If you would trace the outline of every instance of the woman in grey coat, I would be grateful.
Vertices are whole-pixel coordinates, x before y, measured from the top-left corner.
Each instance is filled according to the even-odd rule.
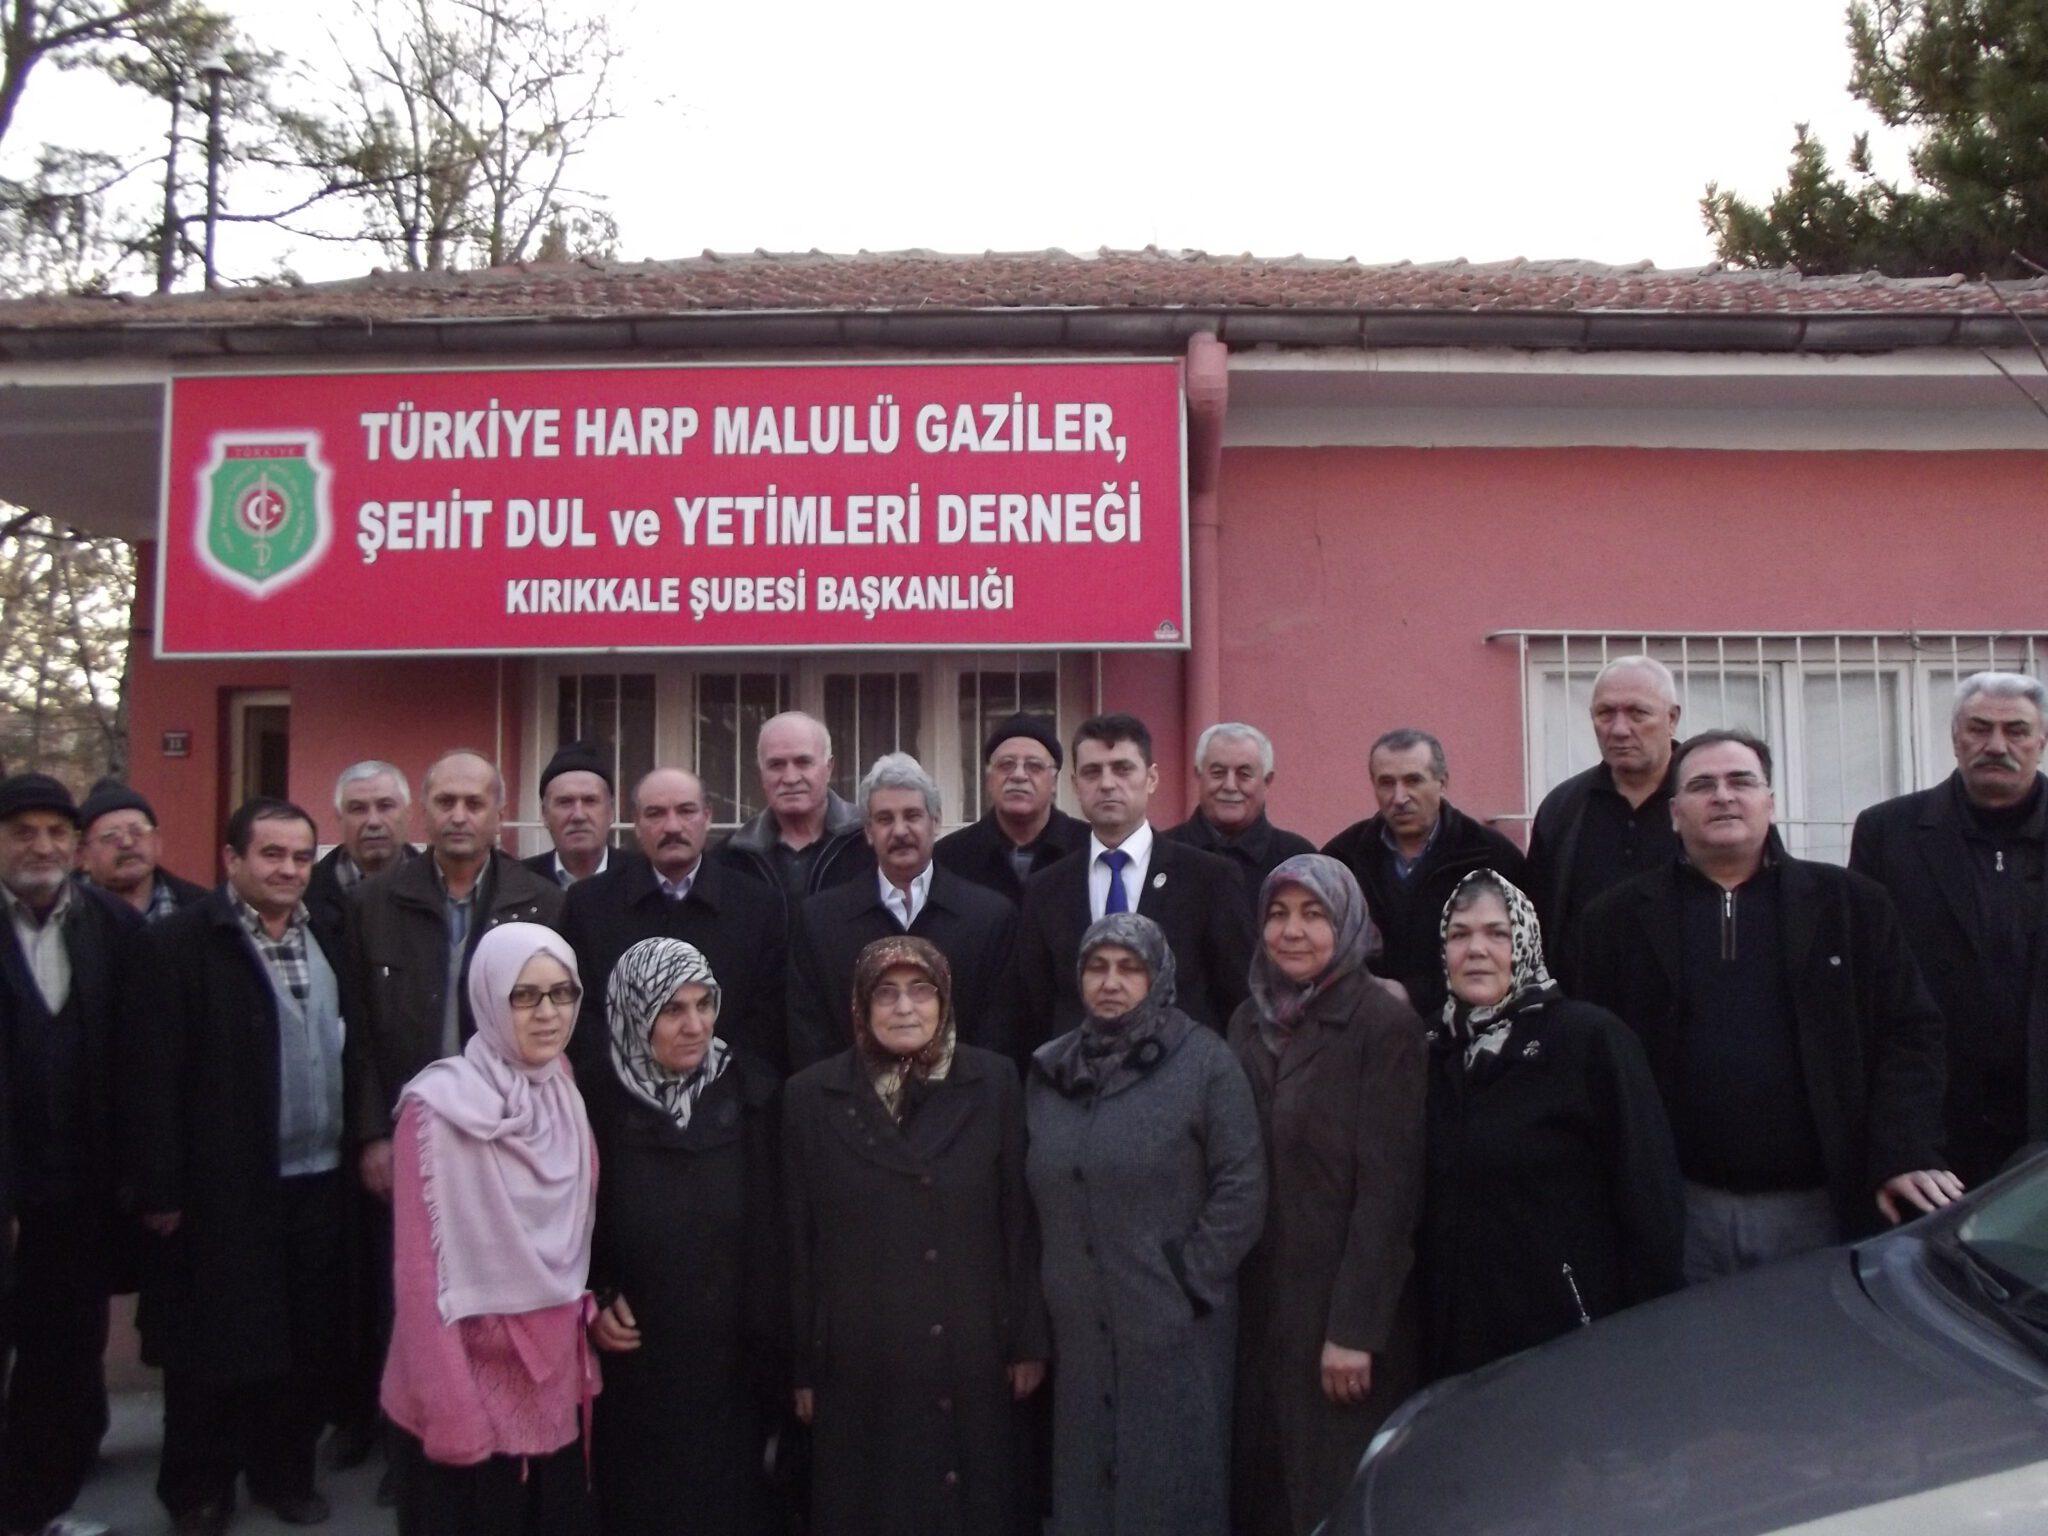
[[[1174,960],[1163,933],[1149,918],[1127,913],[1105,916],[1084,935],[1078,966],[1087,1022],[1037,1050],[1027,1091],[1027,1178],[1043,1224],[1043,1286],[1052,1319],[1054,1363],[1053,1521],[1055,1536],[1223,1536],[1229,1525],[1230,1435],[1236,1323],[1236,1271],[1264,1224],[1265,1172],[1255,1110],[1243,1071],[1223,1041],[1173,1006]]]

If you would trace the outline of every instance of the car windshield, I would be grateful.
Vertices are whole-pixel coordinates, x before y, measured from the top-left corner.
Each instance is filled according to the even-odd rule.
[[[2048,1162],[2034,1173],[1981,1203],[1956,1229],[1955,1236],[1971,1257],[1990,1269],[2010,1295],[2004,1299],[2022,1303],[2048,1296]]]

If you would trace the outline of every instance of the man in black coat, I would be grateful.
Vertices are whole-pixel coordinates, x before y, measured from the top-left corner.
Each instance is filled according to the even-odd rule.
[[[79,807],[79,861],[81,878],[132,908],[151,924],[204,898],[208,888],[179,877],[160,867],[161,849],[157,818],[149,802],[141,794],[114,778],[98,780]]]
[[[548,852],[523,859],[525,867],[554,881],[565,890],[582,880],[605,872],[609,865],[610,844],[615,814],[615,789],[609,750],[600,743],[577,741],[560,746],[543,769],[539,783],[540,807],[552,846]]]
[[[1177,964],[1177,1004],[1195,1020],[1220,1031],[1247,995],[1253,933],[1238,874],[1228,860],[1155,835],[1146,814],[1159,780],[1148,728],[1132,715],[1093,716],[1077,729],[1073,753],[1072,782],[1092,832],[1087,846],[1032,877],[1026,887],[1016,951],[1020,1019],[1018,1050],[1022,1059],[1046,1040],[1081,1024],[1083,1015],[1076,970],[1083,933],[1104,912],[1133,911],[1153,919],[1164,931]]]
[[[339,928],[345,924],[346,905],[366,879],[417,855],[407,838],[411,795],[406,777],[395,765],[379,760],[368,760],[346,767],[336,781],[334,800],[341,835],[338,845],[315,863],[304,901],[316,920]]]
[[[933,859],[940,866],[1018,905],[1028,878],[1087,844],[1088,824],[1060,810],[1054,802],[1064,755],[1055,723],[1048,717],[1019,713],[995,725],[983,744],[985,815],[937,841]]]
[[[666,937],[689,943],[703,953],[722,991],[718,1035],[782,1077],[789,1071],[784,1020],[784,916],[778,893],[751,876],[705,856],[711,812],[701,781],[682,769],[656,768],[635,787],[632,798],[638,854],[623,854],[606,873],[571,887],[561,927],[577,956],[585,1000],[568,1051],[590,1104],[607,1103],[612,1069],[606,995],[612,970],[628,948],[645,938]]]
[[[352,1133],[358,1143],[361,1181],[372,1192],[388,1199],[391,1186],[391,1134],[398,1093],[425,1065],[460,1051],[474,1030],[465,983],[469,961],[484,931],[507,922],[559,923],[564,897],[559,885],[527,869],[496,846],[504,805],[503,782],[493,764],[474,752],[458,749],[430,765],[422,786],[430,843],[428,856],[400,862],[363,884],[349,913],[348,962],[354,1007],[347,1043]]]
[[[94,1465],[109,1418],[102,1360],[108,1333],[110,1291],[127,1288],[128,1227],[117,1211],[112,1075],[121,1032],[121,987],[140,920],[133,910],[72,879],[78,814],[70,793],[54,779],[29,772],[0,781],[0,907],[7,919],[0,940],[0,1043],[4,1056],[6,1212],[13,1222],[12,1285],[0,1306],[0,1369],[6,1372],[4,1411],[0,1409],[0,1531],[35,1531],[66,1514]]]
[[[1681,709],[1671,671],[1652,657],[1633,655],[1611,660],[1595,678],[1589,710],[1602,761],[1558,784],[1541,802],[1532,821],[1528,851],[1529,895],[1537,907],[1550,968],[1568,988],[1571,936],[1582,913],[1595,898],[1628,878],[1669,862],[1680,850],[1671,819],[1670,761]]]
[[[317,930],[302,898],[314,861],[316,829],[309,815],[285,801],[258,798],[240,808],[227,824],[226,886],[149,933],[146,993],[134,1009],[140,1082],[131,1096],[135,1129],[134,1198],[154,1242],[147,1263],[145,1333],[165,1372],[164,1438],[157,1492],[182,1536],[212,1536],[229,1524],[238,1476],[246,1474],[252,1498],[292,1525],[325,1521],[329,1506],[314,1490],[315,1448],[339,1387],[346,1281],[349,1182],[344,1166],[344,988],[341,933]]]
[[[2048,691],[2038,679],[2016,674],[1979,673],[1961,682],[1951,725],[1957,770],[1939,786],[1884,802],[1861,813],[1855,825],[1848,867],[1884,885],[1898,908],[1906,936],[1946,1024],[1948,1086],[1945,1117],[1950,1165],[1967,1185],[1987,1180],[2026,1142],[2048,1139],[2048,824],[2048,783],[2040,772]]]
[[[1236,722],[1213,725],[1203,731],[1197,741],[1194,768],[1198,799],[1197,811],[1184,822],[1162,834],[1168,838],[1224,857],[1238,867],[1256,933],[1264,923],[1257,901],[1266,876],[1287,858],[1317,850],[1306,837],[1273,826],[1267,818],[1266,803],[1274,775],[1273,747],[1266,735],[1253,726]]]
[[[822,723],[797,711],[774,716],[762,725],[757,740],[757,760],[765,810],[735,832],[711,855],[715,861],[770,886],[782,899],[785,931],[805,899],[823,890],[860,878],[873,868],[858,812],[829,788],[833,761],[829,734]]]
[[[1709,730],[1676,749],[1673,812],[1684,856],[1612,889],[1588,909],[1578,935],[1577,969],[1584,999],[1608,1008],[1638,1033],[1669,1114],[1687,1187],[1686,1274],[1693,1282],[1865,1234],[1887,1220],[1948,1203],[1961,1189],[1941,1159],[1942,1021],[1921,980],[1896,912],[1881,886],[1848,870],[1786,856],[1774,833],[1769,749],[1745,732]]]
[[[1403,985],[1412,1006],[1427,1020],[1436,1017],[1445,997],[1439,933],[1444,906],[1458,883],[1475,869],[1488,868],[1526,891],[1529,877],[1523,853],[1506,837],[1458,811],[1447,799],[1448,767],[1441,741],[1427,732],[1405,728],[1387,732],[1375,742],[1367,758],[1379,814],[1349,826],[1321,849],[1350,868],[1360,885],[1383,946],[1374,971]]]
[[[878,759],[857,790],[877,868],[876,876],[812,896],[804,905],[791,938],[788,1017],[792,1071],[843,1052],[852,1042],[852,977],[859,952],[871,941],[906,933],[931,941],[946,957],[952,969],[952,1000],[960,1041],[1014,1056],[1014,990],[1011,965],[1016,910],[1008,901],[933,864],[933,836],[939,815],[939,787],[912,757],[897,752]]]

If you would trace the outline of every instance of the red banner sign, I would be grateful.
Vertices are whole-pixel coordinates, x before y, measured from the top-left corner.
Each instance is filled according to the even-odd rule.
[[[166,656],[720,649],[787,650],[1182,647],[1187,637],[1186,510],[1180,366],[1171,360],[713,367],[636,367],[188,377],[173,381],[159,558],[158,654]]]

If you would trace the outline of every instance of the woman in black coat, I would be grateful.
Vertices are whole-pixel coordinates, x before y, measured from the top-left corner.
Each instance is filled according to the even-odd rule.
[[[785,1167],[792,1273],[794,1407],[814,1427],[813,1529],[822,1536],[996,1536],[1025,1524],[1014,1486],[1014,1409],[1043,1379],[1047,1328],[1037,1283],[1038,1243],[1024,1177],[1022,1094],[1014,1067],[1004,1056],[955,1043],[948,962],[932,944],[907,936],[877,940],[860,953],[853,984],[854,1048],[797,1074],[785,1090]]]
[[[601,1166],[591,1280],[601,1308],[590,1332],[606,1359],[594,1427],[595,1466],[604,1530],[611,1536],[691,1531],[696,1536],[750,1536],[773,1528],[773,1502],[762,1473],[764,1443],[784,1390],[775,1080],[771,1071],[714,1036],[723,994],[702,953],[680,940],[657,938],[630,947],[610,974],[607,992],[611,1078],[592,1095]]]
[[[1684,1227],[1683,1191],[1670,1129],[1640,1045],[1625,1025],[1603,1008],[1566,999],[1546,971],[1535,908],[1516,886],[1489,870],[1466,876],[1448,900],[1441,923],[1449,997],[1431,1039],[1425,1210],[1420,1246],[1429,1366],[1433,1378],[1464,1372],[1680,1286]]]

